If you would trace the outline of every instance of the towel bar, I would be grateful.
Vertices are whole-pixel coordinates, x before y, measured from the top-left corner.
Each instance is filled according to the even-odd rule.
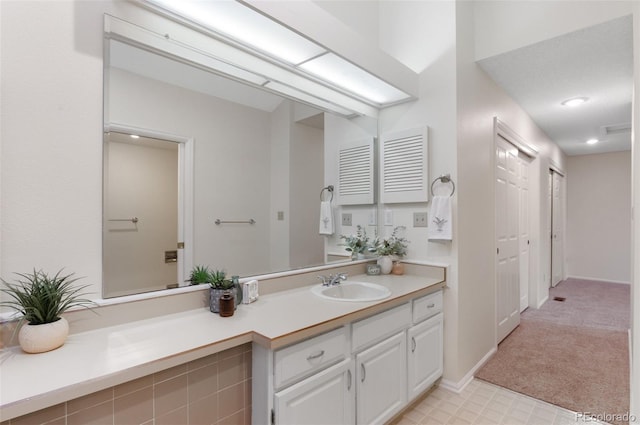
[[[134,218],[122,219],[110,219],[107,221],[113,221],[111,222],[120,221],[124,221],[131,222],[135,224],[139,221],[138,217],[132,217]]]
[[[225,221],[218,219],[216,219],[214,223],[217,225],[224,224],[232,223],[233,224],[250,224],[252,225],[256,223],[257,222],[253,219],[237,221]]]
[[[329,185],[329,186],[323,188],[320,193],[320,200],[323,201],[324,201],[323,196],[325,190],[326,190],[332,195],[329,201],[330,203],[333,199],[334,186],[333,185]]]
[[[434,192],[433,191],[434,185],[438,180],[443,183],[451,183],[452,187],[452,192],[451,190],[450,198],[455,192],[455,185],[449,174],[445,175],[442,175],[435,179],[434,180],[431,185],[431,195],[434,196]]]

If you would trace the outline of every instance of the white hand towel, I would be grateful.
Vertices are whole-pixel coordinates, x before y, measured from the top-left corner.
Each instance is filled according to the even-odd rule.
[[[452,223],[451,200],[451,196],[434,196],[432,199],[430,212],[431,220],[428,227],[428,240],[452,240]]]
[[[330,201],[322,201],[320,207],[320,214],[319,233],[322,235],[332,235],[334,232],[334,226],[332,208]]]

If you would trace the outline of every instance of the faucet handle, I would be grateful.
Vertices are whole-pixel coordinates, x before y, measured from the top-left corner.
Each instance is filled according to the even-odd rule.
[[[317,277],[321,282],[323,286],[324,286],[328,285],[328,281],[330,278],[329,276],[329,278],[323,275],[318,275]]]

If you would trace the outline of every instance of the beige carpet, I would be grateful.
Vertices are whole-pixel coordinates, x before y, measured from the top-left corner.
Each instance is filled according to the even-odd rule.
[[[595,308],[593,317],[589,317],[589,304],[599,304],[596,298],[603,295],[602,290],[619,290],[621,285],[598,282],[591,290],[593,298],[584,299],[582,304],[574,301],[579,297],[585,298],[586,290],[578,285],[572,291],[567,285],[563,288],[558,287],[566,298],[566,302],[553,301],[553,291],[549,302],[554,304],[545,308],[551,313],[545,316],[544,307],[528,315],[526,311],[522,316],[520,326],[499,345],[496,355],[475,374],[478,378],[577,412],[586,412],[596,415],[623,415],[629,411],[629,362],[627,330],[614,328],[624,325],[624,316],[613,312],[611,321],[602,318],[607,317],[599,308]],[[608,422],[619,424],[628,423],[610,416]],[[628,299],[623,296],[619,299],[628,304]],[[580,326],[569,324],[578,322]],[[575,314],[582,309],[582,314]]]

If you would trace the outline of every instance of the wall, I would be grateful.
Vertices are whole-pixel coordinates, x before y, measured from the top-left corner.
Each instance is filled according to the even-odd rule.
[[[32,425],[36,424],[77,425],[92,423],[158,425],[221,424],[251,425],[251,344],[246,344],[113,387],[75,399],[23,416],[2,423],[2,425]]]
[[[571,156],[567,162],[567,239],[566,253],[567,275],[571,277],[629,283],[631,268],[630,246],[631,222],[631,151],[602,154]]]
[[[111,69],[109,85],[109,116],[112,122],[193,138],[194,144],[194,264],[206,264],[215,268],[226,269],[229,273],[246,275],[264,273],[270,270],[268,259],[264,254],[264,247],[269,245],[271,219],[269,212],[270,182],[262,176],[268,176],[270,150],[268,137],[270,125],[269,113],[142,77],[117,69]],[[218,218],[225,220],[242,220],[252,218],[256,220],[256,225],[216,225],[212,222]]]
[[[117,141],[109,136],[105,149],[104,257],[103,268],[104,280],[109,282],[109,296],[115,296],[161,289],[180,283],[185,279],[178,277],[177,263],[165,263],[165,251],[175,250],[178,239],[178,144],[165,141],[147,145]],[[120,221],[137,216],[138,222]]]
[[[640,372],[640,290],[638,286],[638,279],[640,275],[640,263],[639,259],[640,249],[640,225],[637,219],[637,213],[640,209],[640,147],[637,137],[640,127],[640,111],[638,107],[640,99],[640,56],[637,47],[634,51],[634,89],[633,94],[631,171],[632,187],[631,246],[631,317],[630,344],[630,359],[631,363],[630,374],[631,389],[630,394],[630,413],[636,417],[636,423],[640,423]],[[640,3],[634,1],[633,10],[634,46],[640,46]]]

